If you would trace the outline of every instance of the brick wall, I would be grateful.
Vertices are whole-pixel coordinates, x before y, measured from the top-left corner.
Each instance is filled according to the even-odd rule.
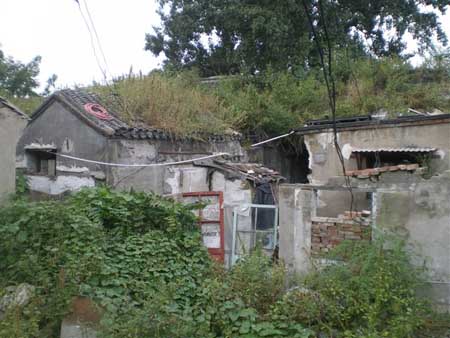
[[[336,246],[344,240],[370,240],[371,236],[370,220],[362,218],[357,221],[357,220],[335,218],[316,217],[312,219],[311,244],[311,254],[317,256],[326,253]]]

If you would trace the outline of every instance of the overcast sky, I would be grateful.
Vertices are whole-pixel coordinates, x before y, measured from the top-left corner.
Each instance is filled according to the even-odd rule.
[[[0,39],[1,49],[7,54],[23,62],[27,62],[37,55],[42,55],[40,80],[43,85],[50,75],[55,73],[58,77],[57,86],[91,83],[94,79],[99,81],[103,78],[95,59],[91,45],[89,34],[75,0],[1,0]],[[159,24],[159,18],[156,12],[156,0],[86,0],[106,56],[110,71],[115,76],[127,73],[132,65],[134,72],[141,70],[145,73],[160,66],[162,59],[155,58],[150,52],[144,50],[145,34],[151,32],[152,26]],[[450,39],[450,13],[442,20],[447,34]],[[82,0],[80,0],[86,19],[88,19]]]
[[[0,0],[0,7],[1,16],[0,23],[0,42],[2,50],[8,55],[27,63],[36,55],[42,56],[40,81],[44,83],[51,74],[55,73],[58,77],[57,85],[86,84],[103,78],[95,59],[91,45],[90,36],[75,0]],[[117,75],[128,73],[131,65],[134,71],[146,72],[161,65],[161,59],[156,58],[149,52],[144,50],[145,40],[145,34],[151,31],[153,25],[159,24],[159,18],[156,12],[157,6],[155,0],[86,0],[112,74]],[[82,10],[85,10],[81,0]]]

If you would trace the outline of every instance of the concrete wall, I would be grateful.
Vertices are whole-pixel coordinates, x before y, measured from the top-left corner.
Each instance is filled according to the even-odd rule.
[[[438,149],[431,161],[431,172],[441,172],[450,168],[450,123],[442,124],[411,126],[380,126],[376,128],[338,131],[338,141],[343,153],[346,170],[357,169],[356,159],[350,156],[352,148],[376,148],[391,147],[395,148],[404,147],[433,147]],[[313,184],[330,184],[330,178],[343,175],[343,169],[335,148],[331,131],[304,135],[304,141],[310,155],[309,162],[310,171],[309,182]],[[344,210],[349,210],[350,202],[350,195],[327,192],[321,198],[323,216],[334,217]],[[363,196],[358,196],[354,201],[353,209],[360,210],[367,208],[367,199]]]
[[[151,163],[161,163],[187,160],[222,152],[228,153],[236,160],[247,161],[247,155],[238,141],[220,142],[214,143],[195,141],[165,141],[113,139],[109,144],[111,162],[120,163],[134,163],[138,164]],[[161,194],[175,194],[194,191],[209,191],[206,178],[207,169],[187,165],[151,167],[143,168],[112,167],[107,179],[108,184],[124,190],[132,188],[139,191],[155,192]]]
[[[85,124],[58,102],[53,102],[46,111],[30,123],[25,130],[18,144],[17,153],[18,166],[26,170],[30,167],[29,160],[25,148],[32,146],[36,147],[50,146],[56,148],[57,153],[83,158],[109,162],[108,140],[98,132]],[[30,190],[46,194],[58,195],[67,191],[77,190],[84,186],[94,186],[96,180],[104,180],[109,170],[101,165],[81,162],[60,157],[56,157],[56,177],[52,178],[34,174],[28,172]]]
[[[302,189],[301,185],[287,184],[282,184],[279,189],[279,254],[280,258],[286,265],[289,270],[302,274],[307,273],[311,270],[312,266],[311,257],[312,219],[315,215],[315,197],[313,191]]]
[[[388,182],[377,194],[377,207],[376,228],[382,230],[387,229],[396,233],[406,239],[413,250],[419,254],[419,258],[414,261],[420,266],[425,263],[429,271],[430,295],[439,308],[450,312],[450,188],[450,170],[428,180],[418,179],[413,185],[409,185],[408,189],[393,188]]]
[[[384,173],[376,183],[369,180],[353,179],[351,183],[355,190],[374,190],[373,216],[373,225],[375,233],[386,231],[393,232],[407,240],[408,246],[414,253],[411,257],[414,263],[420,266],[426,265],[428,269],[428,280],[430,287],[428,296],[440,310],[450,311],[450,171],[446,171],[429,179],[424,179],[418,174],[402,172],[392,173]],[[311,269],[311,248],[312,224],[316,216],[318,203],[317,198],[310,188],[306,188],[301,185],[281,185],[279,194],[280,214],[280,256],[291,270],[304,273]],[[336,189],[342,190],[344,185],[341,177],[341,185],[336,184]]]
[[[24,127],[27,123],[26,119],[19,115],[8,107],[4,106],[0,102],[0,143],[1,147],[0,156],[0,204],[6,199],[9,194],[14,193],[15,189],[15,159],[16,145]]]
[[[351,151],[351,147],[358,148],[374,148],[391,147],[395,148],[416,146],[421,147],[434,147],[439,150],[436,158],[432,162],[434,172],[439,172],[450,169],[450,123],[443,124],[412,126],[381,126],[376,128],[342,131],[338,132],[338,141],[345,158],[345,165],[347,170],[356,169],[356,160],[350,157]],[[329,178],[334,176],[343,175],[342,167],[337,155],[333,142],[333,133],[330,131],[320,133],[304,135],[305,144],[310,154],[310,160],[309,165],[311,170],[310,181],[311,184],[326,184]]]

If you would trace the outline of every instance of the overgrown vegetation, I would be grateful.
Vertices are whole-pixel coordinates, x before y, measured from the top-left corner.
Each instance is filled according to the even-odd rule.
[[[147,76],[135,76],[131,75],[117,79],[112,86],[96,86],[92,88],[127,121],[135,124],[144,123],[170,131],[177,134],[214,133],[222,133],[233,130],[246,134],[271,135],[285,132],[301,126],[309,119],[322,118],[329,114],[326,86],[321,72],[314,68],[307,71],[297,72],[276,72],[271,70],[255,75],[245,75],[219,79],[217,84],[201,84],[201,80],[193,72],[177,73],[153,73]],[[345,55],[338,55],[334,66],[337,83],[337,116],[364,115],[385,112],[391,117],[395,117],[399,114],[408,114],[409,107],[422,112],[450,112],[450,57],[446,53],[432,58],[416,69],[403,59],[395,58],[383,58],[379,59],[361,58],[349,63]]]
[[[0,289],[25,282],[36,286],[36,295],[25,308],[11,308],[0,321],[0,337],[59,337],[60,320],[69,312],[71,298],[80,295],[91,297],[105,313],[99,328],[99,337],[118,338],[169,337],[173,338],[242,337],[252,338],[267,337],[420,337],[442,337],[449,329],[445,321],[432,316],[427,304],[416,296],[415,290],[422,287],[422,271],[412,267],[402,244],[378,240],[372,243],[348,243],[337,250],[332,258],[342,262],[325,268],[322,272],[295,278],[287,274],[283,265],[274,263],[259,251],[243,259],[229,272],[211,262],[202,244],[192,208],[152,194],[113,192],[104,187],[82,191],[64,201],[28,202],[20,199],[0,211]]]
[[[39,56],[34,57],[30,62],[24,63],[9,56],[7,56],[0,48],[0,96],[7,98],[9,100],[16,105],[26,113],[31,114],[39,105],[43,101],[43,97],[39,95],[36,90],[40,86],[37,77],[40,72],[40,67],[41,57]],[[55,88],[56,75],[52,75],[47,81],[47,85],[44,91],[43,95],[49,94],[50,90]]]
[[[160,128],[178,134],[192,134],[204,132],[219,133],[226,133],[229,128],[234,125],[218,97],[199,87],[198,78],[189,72],[181,74],[164,74],[155,72],[147,76],[137,76],[131,75],[117,78],[111,86],[96,85],[89,89],[99,94],[109,107],[114,107],[115,111],[119,113],[124,120],[132,124],[146,123],[148,125]]]

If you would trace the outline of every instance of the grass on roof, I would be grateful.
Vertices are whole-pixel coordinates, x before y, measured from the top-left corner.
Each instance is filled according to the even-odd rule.
[[[113,106],[115,110],[123,120],[131,125],[137,125],[144,124],[171,132],[176,134],[217,133],[223,134],[232,131],[233,121],[230,120],[227,110],[219,100],[219,97],[201,87],[197,78],[189,73],[173,76],[164,75],[159,73],[154,73],[147,76],[134,75],[121,77],[114,80],[113,84],[108,86],[96,85],[89,89],[99,95],[102,100],[109,106]]]

